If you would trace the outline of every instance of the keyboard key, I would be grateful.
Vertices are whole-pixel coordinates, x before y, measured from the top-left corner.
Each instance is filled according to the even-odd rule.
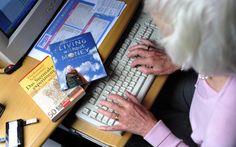
[[[124,81],[118,80],[116,84],[116,86],[117,86],[121,87],[123,82]]]
[[[119,92],[121,91],[117,92],[117,95],[122,96],[123,96],[123,92]]]
[[[103,115],[104,114],[98,113],[97,117],[95,118],[99,121],[102,121]]]
[[[107,90],[103,92],[103,96],[108,96],[110,93],[110,91],[107,91]]]
[[[106,91],[111,91],[113,87],[109,85],[106,87]]]
[[[103,89],[99,87],[96,87],[96,91],[97,93],[101,93]]]
[[[111,93],[112,94],[117,94],[118,91],[116,91],[112,90]]]
[[[119,121],[115,121],[113,125],[118,125],[119,123]]]
[[[114,87],[116,83],[115,81],[111,80],[110,81],[109,86]]]
[[[122,73],[122,75],[127,76],[128,74],[129,73],[125,70],[123,70]]]
[[[131,41],[130,39],[126,39],[125,42],[126,43],[129,45],[130,45]]]
[[[129,83],[132,79],[131,77],[126,77],[125,81]]]
[[[102,123],[107,124],[107,123],[109,119],[109,117],[105,116],[104,116],[102,120]]]
[[[107,98],[107,97],[103,95],[99,98],[102,100],[106,100]]]
[[[101,82],[100,82],[98,86],[102,89],[105,89],[103,88],[107,85],[105,83]]]
[[[124,93],[125,92],[125,88],[123,87],[122,86],[119,90],[119,92]]]
[[[93,92],[92,94],[95,99],[97,99],[98,98],[100,94],[96,92]]]
[[[90,111],[90,109],[89,109],[85,107],[85,109],[84,107],[82,113],[86,115],[89,115]]]
[[[129,86],[127,87],[127,91],[131,93],[133,89],[133,87]]]
[[[112,126],[114,123],[115,122],[114,119],[109,119],[108,124],[110,126]]]
[[[123,87],[127,88],[129,84],[128,82],[124,82],[123,85]]]
[[[119,86],[115,85],[113,89],[116,93],[117,92],[119,91]]]
[[[90,117],[95,119],[98,113],[94,111],[90,114]]]
[[[135,76],[134,76],[132,77],[132,81],[136,82],[136,80],[137,82],[139,77]]]
[[[89,100],[89,104],[90,103],[94,105],[96,103],[96,99],[94,98],[90,98]]]
[[[145,78],[144,77],[140,77],[132,92],[132,94],[136,96],[138,92],[139,91],[141,86],[144,82]]]
[[[132,81],[133,82],[130,82],[129,86],[134,87],[135,87],[136,83]]]
[[[124,81],[125,80],[125,76],[121,75],[119,78],[120,81]]]

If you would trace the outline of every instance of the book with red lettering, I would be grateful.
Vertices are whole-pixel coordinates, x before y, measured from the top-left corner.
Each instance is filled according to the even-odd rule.
[[[27,94],[31,96],[34,101],[39,107],[52,121],[56,121],[58,119],[78,101],[85,93],[84,89],[80,86],[77,86],[71,89],[65,91],[61,91],[57,78],[54,65],[52,60],[49,56],[42,61],[26,75],[19,81],[20,86],[25,90]]]
[[[52,58],[54,62],[58,79],[62,90],[66,90],[74,87],[78,85],[82,85],[87,83],[104,77],[107,75],[99,54],[97,50],[97,48],[93,38],[90,32],[88,32],[59,42],[52,44],[49,46]]]

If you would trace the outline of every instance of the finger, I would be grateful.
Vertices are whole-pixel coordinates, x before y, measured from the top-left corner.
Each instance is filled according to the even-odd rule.
[[[129,54],[127,56],[130,58],[139,56],[140,57],[147,57],[151,55],[149,54],[148,50],[139,48],[137,49],[135,49],[127,53]]]
[[[118,112],[122,111],[122,108],[117,104],[113,102],[110,102],[105,100],[101,100],[100,103],[102,105],[112,109],[117,112]]]
[[[148,48],[148,46],[144,44],[139,44],[132,46],[127,50],[131,51],[137,49],[143,49],[147,50]]]
[[[130,100],[135,103],[139,103],[138,99],[133,95],[129,92],[127,91],[125,91],[125,95],[129,98],[127,99]]]
[[[120,115],[118,114],[113,112],[107,111],[101,108],[99,108],[98,107],[97,112],[102,114],[106,116],[115,120],[117,115]]]
[[[138,48],[136,49],[131,50],[133,51],[129,51],[127,56],[130,58],[139,56],[142,57],[149,57],[153,56],[158,57],[166,57],[165,51],[164,53],[162,50],[157,50],[152,48],[148,50],[144,49]]]
[[[141,38],[140,43],[141,44],[142,44],[153,47],[154,48],[156,48],[156,43],[155,45],[152,41],[145,39]]]
[[[122,97],[118,95],[114,95],[112,94],[108,96],[108,99],[110,99],[116,102],[117,104],[118,102],[118,105],[122,107],[126,106],[127,101]]]
[[[172,73],[178,69],[177,65],[176,67],[162,67],[164,66],[157,67],[153,66],[153,68],[149,68],[144,66],[139,66],[137,69],[141,72],[147,74],[153,74],[160,75],[164,75]]]
[[[122,129],[120,125],[118,124],[119,125],[107,126],[99,126],[98,129],[105,131],[121,131]]]
[[[139,66],[137,69],[141,72],[145,74],[158,74],[158,75],[163,71],[155,70],[152,68],[144,66]]]
[[[148,66],[147,67],[155,66],[154,65],[154,64],[152,60],[153,59],[147,58],[138,58],[136,59],[131,63],[131,67]]]

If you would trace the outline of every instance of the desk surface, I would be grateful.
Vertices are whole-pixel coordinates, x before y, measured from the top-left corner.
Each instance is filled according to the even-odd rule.
[[[0,137],[5,137],[5,122],[18,119],[29,119],[37,117],[39,119],[39,123],[27,126],[24,127],[24,138],[25,146],[40,146],[50,135],[58,125],[59,125],[66,115],[65,114],[62,118],[55,122],[50,121],[47,117],[34,102],[29,95],[26,94],[22,88],[18,84],[19,80],[31,69],[39,62],[31,58],[27,57],[22,67],[15,72],[11,75],[0,75],[0,103],[3,103],[6,107],[5,111],[0,119]],[[106,38],[100,47],[99,51],[104,62],[106,60],[119,39],[124,31],[127,25],[139,4],[142,0],[124,0],[127,4],[126,8],[115,25]],[[132,135],[129,133],[127,133],[122,137],[111,134],[107,132],[102,132],[82,121],[78,120],[72,123],[72,127],[84,133],[89,135],[94,138],[109,145],[116,146],[123,146],[128,139]],[[158,77],[154,82],[144,101],[144,105],[150,107],[162,86],[165,81],[166,77]],[[0,144],[0,146],[5,146],[5,144]]]

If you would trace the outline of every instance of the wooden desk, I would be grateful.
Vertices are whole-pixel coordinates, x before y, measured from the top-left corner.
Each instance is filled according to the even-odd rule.
[[[47,117],[34,102],[30,96],[26,94],[24,90],[19,86],[18,81],[31,69],[39,62],[29,57],[27,57],[22,67],[15,72],[11,75],[0,75],[0,103],[6,104],[6,109],[1,118],[0,119],[0,137],[5,137],[5,122],[18,119],[30,119],[36,117],[39,119],[39,123],[27,126],[24,127],[24,141],[26,147],[36,147],[41,145],[50,135],[58,125],[59,125],[66,115],[65,115],[55,123],[49,120]],[[99,49],[103,61],[105,61],[108,57],[123,33],[136,9],[142,0],[124,0],[127,4],[126,8],[117,22],[113,28],[109,33]],[[123,146],[131,135],[130,133],[127,133],[122,137],[98,130],[84,122],[79,120],[77,120],[70,126],[102,142],[112,146]],[[150,107],[163,84],[166,78],[167,77],[158,77],[153,84],[144,101],[144,105]],[[5,144],[0,144],[0,146],[5,146]]]

